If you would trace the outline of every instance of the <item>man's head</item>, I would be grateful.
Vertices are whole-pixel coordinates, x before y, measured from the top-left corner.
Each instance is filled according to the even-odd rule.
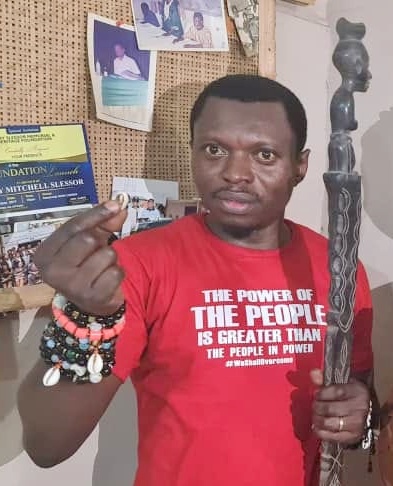
[[[204,21],[203,16],[201,12],[195,12],[193,17],[193,21],[194,25],[197,30],[202,30],[204,26]]]
[[[148,198],[147,204],[147,208],[150,209],[154,209],[155,206],[154,199],[150,198],[149,200]]]
[[[137,197],[132,197],[132,201],[131,201],[133,209],[134,208],[140,207],[139,206],[139,198]]]
[[[125,49],[124,45],[120,43],[116,43],[114,46],[115,55],[117,58],[121,58],[123,57],[125,53]]]
[[[304,109],[298,98],[289,90],[277,82],[254,75],[231,75],[217,80],[208,85],[199,96],[192,109],[190,120],[193,176],[204,205],[209,211],[210,222],[228,232],[245,234],[274,225],[283,219],[285,209],[294,188],[306,175],[309,151],[303,151],[307,134],[307,122]]]
[[[141,8],[143,15],[147,15],[150,9],[149,8],[148,4],[144,2],[141,3]]]

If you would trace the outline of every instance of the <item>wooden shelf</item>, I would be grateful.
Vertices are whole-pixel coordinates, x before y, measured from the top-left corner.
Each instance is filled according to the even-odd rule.
[[[40,307],[50,304],[56,291],[46,284],[38,284],[36,285],[4,289],[0,289],[0,312],[8,312]]]

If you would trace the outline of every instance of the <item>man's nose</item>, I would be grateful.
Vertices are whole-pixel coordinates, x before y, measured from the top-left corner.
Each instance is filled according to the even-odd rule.
[[[223,172],[223,177],[226,181],[231,183],[236,184],[240,182],[252,182],[253,178],[252,163],[247,155],[242,153],[235,153],[229,155],[226,160],[225,166]]]

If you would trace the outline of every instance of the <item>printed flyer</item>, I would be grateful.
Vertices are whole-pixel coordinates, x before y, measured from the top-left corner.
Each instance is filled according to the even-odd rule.
[[[50,209],[63,210],[70,209],[71,206],[90,207],[98,202],[85,130],[83,124],[64,124],[66,125],[18,126],[0,128],[0,217],[44,213]]]

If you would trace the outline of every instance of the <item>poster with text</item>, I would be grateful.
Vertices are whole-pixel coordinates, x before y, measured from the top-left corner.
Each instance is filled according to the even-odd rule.
[[[89,67],[95,102],[97,118],[121,126],[144,131],[151,131],[153,114],[156,67],[156,52],[139,50],[133,26],[123,24],[119,26],[115,21],[90,13],[88,13],[88,51]]]
[[[78,206],[78,208],[89,207],[98,202],[85,131],[83,124],[65,124],[67,125],[23,126],[17,126],[0,128],[0,219],[4,221],[8,217],[23,216],[42,213],[46,213],[50,210],[65,210]]]

